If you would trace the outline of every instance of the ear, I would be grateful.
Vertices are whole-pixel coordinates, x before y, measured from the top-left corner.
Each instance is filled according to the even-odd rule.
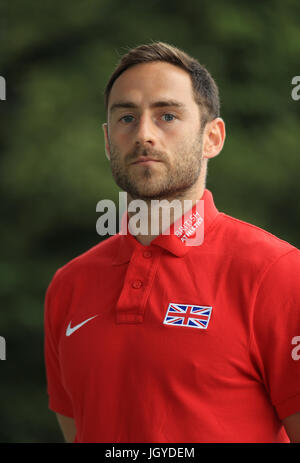
[[[223,147],[225,140],[226,133],[225,128],[225,124],[222,118],[219,117],[207,123],[204,130],[203,141],[203,157],[209,159],[214,157],[218,155],[221,151]]]
[[[103,123],[102,126],[104,134],[105,142],[105,153],[108,160],[110,160],[110,153],[109,140],[108,129],[108,125],[107,123]]]

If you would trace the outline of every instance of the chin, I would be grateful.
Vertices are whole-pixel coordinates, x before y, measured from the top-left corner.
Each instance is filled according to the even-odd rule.
[[[137,199],[145,199],[143,200],[157,199],[161,196],[162,192],[162,188],[157,188],[159,187],[152,185],[154,186],[149,185],[150,181],[149,180],[145,180],[142,184],[140,183],[132,186],[128,191],[132,198]]]

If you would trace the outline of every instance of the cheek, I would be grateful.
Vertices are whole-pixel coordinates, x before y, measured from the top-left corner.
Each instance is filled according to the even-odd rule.
[[[130,136],[130,134],[128,130],[123,130],[114,131],[111,135],[111,140],[112,144],[118,147],[119,149],[124,150],[129,145],[131,140],[132,140],[132,136]]]
[[[182,144],[185,143],[189,144],[193,138],[194,136],[194,129],[191,124],[184,124],[180,123],[182,124],[177,124],[171,125],[165,128],[163,132],[166,139],[168,139],[175,147],[178,143]]]

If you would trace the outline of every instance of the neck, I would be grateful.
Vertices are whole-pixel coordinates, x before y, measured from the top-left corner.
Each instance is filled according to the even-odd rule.
[[[142,245],[149,246],[152,241],[191,208],[198,200],[202,198],[205,188],[205,184],[206,172],[201,172],[198,180],[195,185],[181,196],[168,197],[163,200],[156,200],[138,201],[138,203],[132,203],[133,208],[130,206],[132,199],[128,194],[128,205],[129,227],[130,231]],[[135,211],[138,207],[138,213]]]

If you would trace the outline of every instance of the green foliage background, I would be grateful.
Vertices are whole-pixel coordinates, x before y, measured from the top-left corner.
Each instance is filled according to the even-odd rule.
[[[222,104],[222,116],[226,122],[227,138],[222,154],[209,163],[208,186],[213,192],[217,207],[228,214],[255,224],[300,247],[299,172],[300,165],[299,128],[300,103],[291,98],[291,77],[300,74],[300,5],[297,0],[249,2],[231,0],[199,1],[193,0],[168,2],[152,0],[146,2],[113,0],[44,0],[40,2],[32,0],[6,0],[0,2],[1,30],[0,73],[7,81],[7,101],[0,101],[0,155],[1,229],[0,288],[1,292],[0,335],[6,338],[7,360],[0,362],[0,442],[63,442],[53,413],[48,411],[43,354],[43,307],[45,291],[56,269],[101,240],[96,231],[96,203],[104,197],[118,202],[118,189],[114,184],[105,156],[101,125],[106,119],[103,103],[104,87],[121,54],[131,47],[153,40],[162,40],[182,48],[208,67],[219,85]]]

